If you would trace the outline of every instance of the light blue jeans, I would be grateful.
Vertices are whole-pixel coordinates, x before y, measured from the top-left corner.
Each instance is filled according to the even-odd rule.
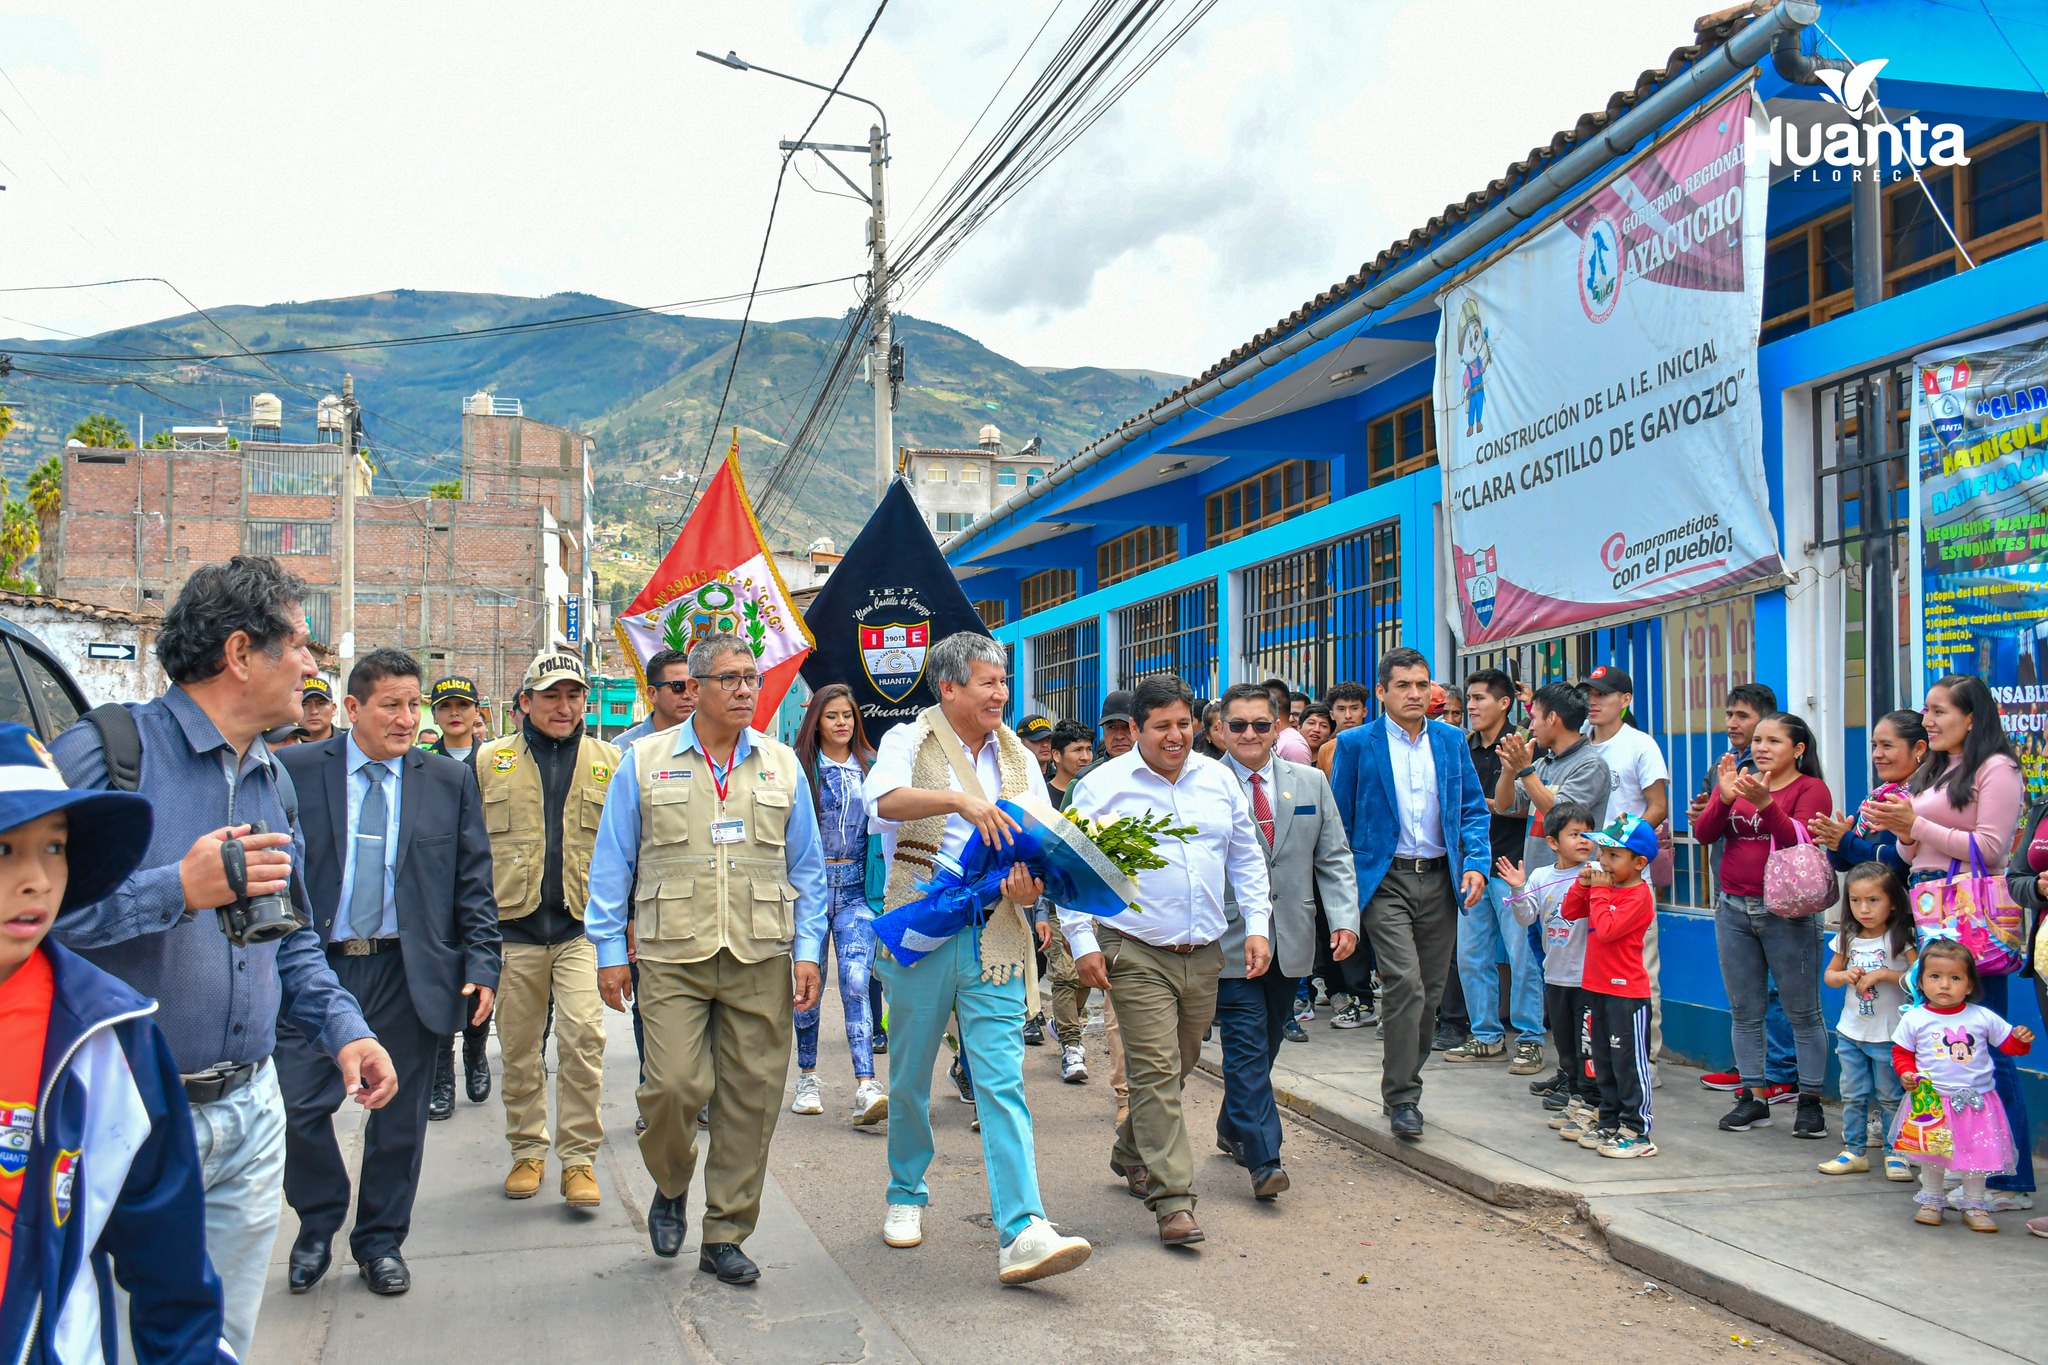
[[[1510,975],[1509,1004],[1512,1025],[1521,1036],[1541,1041],[1544,1029],[1544,993],[1540,959],[1532,953],[1529,933],[1515,919],[1507,901],[1513,889],[1499,877],[1489,877],[1483,900],[1468,910],[1461,906],[1457,924],[1457,965],[1474,1039],[1488,1043],[1502,1042],[1505,1033],[1499,1014],[1498,964],[1505,957]]]
[[[193,1106],[191,1112],[205,1195],[206,1249],[223,1287],[225,1337],[241,1360],[249,1360],[267,1274],[281,1216],[286,1124],[286,1114],[272,1062],[266,1060],[251,1083],[215,1103]]]
[[[1000,986],[981,980],[980,930],[970,926],[912,966],[904,967],[883,953],[874,962],[890,1004],[890,1038],[888,1156],[891,1175],[887,1203],[923,1206],[930,1202],[925,1176],[934,1154],[930,1115],[930,1091],[934,1067],[949,1016],[957,1014],[964,1053],[971,1066],[994,1225],[1006,1246],[1043,1212],[1036,1170],[1032,1126],[1023,1083],[1025,985],[1018,975]]]
[[[1842,1104],[1842,1129],[1845,1149],[1860,1150],[1867,1144],[1868,1119],[1874,1102],[1883,1123],[1879,1146],[1888,1146],[1890,1128],[1903,1092],[1902,1084],[1892,1064],[1891,1041],[1868,1042],[1838,1035],[1836,1051],[1840,1066],[1840,1093]]]

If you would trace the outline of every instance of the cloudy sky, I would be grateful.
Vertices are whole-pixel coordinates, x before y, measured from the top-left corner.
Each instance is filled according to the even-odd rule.
[[[738,0],[333,4],[0,3],[0,289],[162,275],[201,305],[259,304],[407,287],[540,294],[575,290],[649,306],[745,290],[778,165],[777,140],[798,135],[821,97],[798,86],[698,60],[702,47],[830,83],[874,10],[871,0]],[[1024,363],[1199,370],[1518,158],[1688,40],[1700,0],[1223,0],[1187,40],[907,303],[909,312],[957,327]],[[890,190],[899,233],[1000,82],[1023,59],[1000,111],[1086,4],[1083,0],[893,0],[845,86],[887,108],[895,145]],[[789,180],[762,283],[795,284],[864,270],[863,206]],[[0,335],[89,333],[185,311],[161,284],[0,295]],[[855,286],[842,284],[765,301],[766,317],[837,314]],[[867,109],[838,103],[813,136],[865,142]],[[838,188],[812,161],[812,183]]]

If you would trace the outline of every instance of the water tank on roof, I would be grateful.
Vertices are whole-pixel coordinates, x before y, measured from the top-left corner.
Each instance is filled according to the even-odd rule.
[[[979,443],[982,448],[989,450],[1001,450],[1001,433],[998,427],[991,423],[981,427],[979,434]]]
[[[251,416],[252,433],[266,433],[268,439],[275,439],[282,426],[282,402],[276,394],[265,392],[257,395],[252,399]],[[254,439],[265,439],[266,435],[257,435]]]
[[[316,425],[323,438],[338,440],[344,425],[341,399],[330,393],[319,401],[316,411]]]
[[[492,396],[486,391],[480,390],[464,401],[464,413],[482,415],[490,415],[492,411]]]

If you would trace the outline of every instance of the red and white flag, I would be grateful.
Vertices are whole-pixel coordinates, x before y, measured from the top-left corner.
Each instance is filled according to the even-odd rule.
[[[801,615],[793,608],[746,493],[738,459],[737,433],[732,448],[677,538],[646,585],[614,625],[621,645],[643,683],[645,662],[662,649],[688,650],[699,640],[718,633],[735,634],[750,646],[762,679],[754,720],[755,729],[766,729],[815,642]]]

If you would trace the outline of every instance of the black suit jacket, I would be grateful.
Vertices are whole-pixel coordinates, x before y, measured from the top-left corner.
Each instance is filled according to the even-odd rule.
[[[501,943],[489,845],[477,782],[461,762],[414,748],[403,757],[395,899],[401,951],[411,997],[422,1022],[438,1034],[458,1032],[473,1007],[460,992],[466,982],[496,988],[500,973]],[[347,819],[347,737],[339,734],[327,742],[289,746],[278,753],[297,785],[306,850],[305,882],[313,911],[314,929],[323,944],[330,940],[339,904],[343,870],[353,842]]]

